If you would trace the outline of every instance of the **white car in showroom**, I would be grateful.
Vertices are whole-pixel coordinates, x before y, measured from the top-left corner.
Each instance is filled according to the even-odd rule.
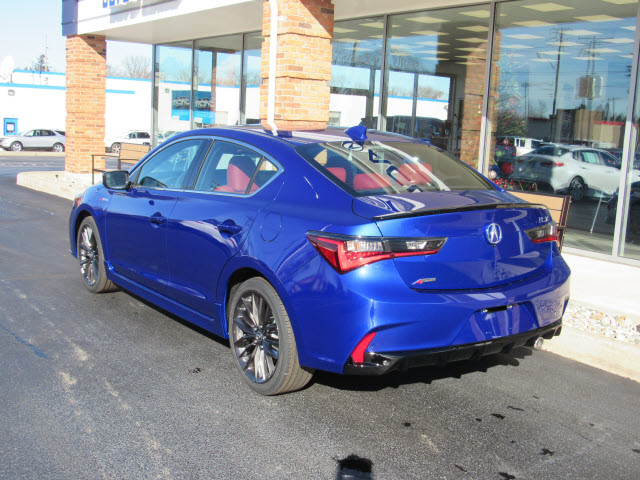
[[[0,139],[0,148],[13,151],[21,151],[24,149],[43,149],[52,150],[56,152],[64,152],[66,143],[65,132],[60,130],[48,129],[35,129],[13,135],[9,135]]]
[[[619,186],[620,176],[620,160],[604,150],[584,146],[566,145],[561,144],[541,146],[522,156],[516,158],[513,172],[509,178],[513,180],[530,184],[536,184],[540,187],[548,186],[556,193],[571,195],[573,201],[579,201],[587,196],[596,197],[609,197],[613,195]],[[640,172],[633,170],[632,181],[640,181]]]

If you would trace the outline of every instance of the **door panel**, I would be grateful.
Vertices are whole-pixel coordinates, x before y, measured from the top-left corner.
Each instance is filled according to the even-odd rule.
[[[176,202],[175,192],[159,190],[132,188],[128,191],[115,192],[109,205],[106,220],[106,228],[107,246],[110,263],[114,271],[124,277],[162,294],[166,294],[169,281],[169,273],[166,252],[166,241],[167,221]]]
[[[237,253],[246,240],[258,212],[275,198],[282,182],[282,176],[276,177],[278,169],[274,164],[263,158],[261,154],[243,146],[216,139],[195,183],[195,191],[180,192],[178,200],[169,220],[167,245],[171,283],[172,299],[209,317],[214,317],[214,307],[218,278],[226,262]],[[247,178],[252,179],[244,185],[241,180]]]

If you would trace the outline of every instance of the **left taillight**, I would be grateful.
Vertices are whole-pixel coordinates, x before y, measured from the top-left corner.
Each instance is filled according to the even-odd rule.
[[[306,234],[311,243],[321,255],[337,272],[341,274],[378,261],[399,257],[421,255],[437,254],[447,240],[443,237],[421,238],[398,238],[362,237],[328,234],[324,232],[310,232]]]
[[[533,243],[555,242],[558,243],[559,238],[556,223],[552,221],[548,223],[541,226],[526,230],[526,233]]]

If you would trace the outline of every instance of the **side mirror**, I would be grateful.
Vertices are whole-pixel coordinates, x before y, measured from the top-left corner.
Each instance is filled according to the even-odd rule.
[[[124,170],[119,170],[115,171],[103,172],[103,184],[106,188],[118,190],[125,190],[130,186],[129,177],[129,172]]]

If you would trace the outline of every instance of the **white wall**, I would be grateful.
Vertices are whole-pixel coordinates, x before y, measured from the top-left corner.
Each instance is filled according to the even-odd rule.
[[[0,83],[0,134],[3,133],[4,118],[17,118],[19,131],[41,128],[64,130],[66,125],[66,96],[65,75],[58,73],[37,73],[18,70],[14,72],[10,83]],[[127,79],[107,76],[106,89],[106,138],[130,130],[151,131],[151,80]]]

